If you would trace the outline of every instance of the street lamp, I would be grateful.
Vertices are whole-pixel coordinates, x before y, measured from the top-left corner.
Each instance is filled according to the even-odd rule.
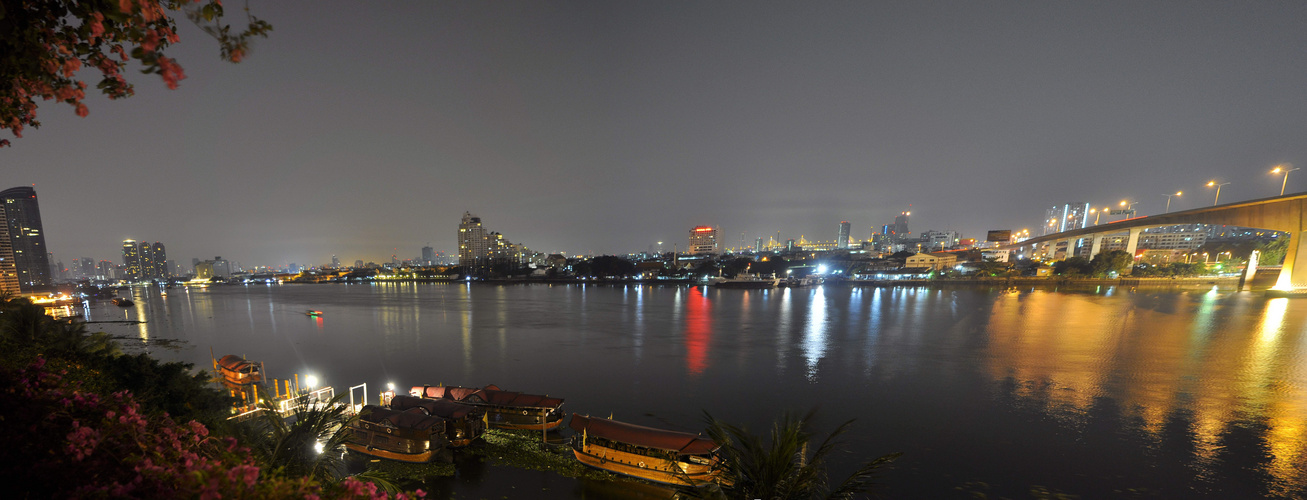
[[[1167,197],[1167,202],[1166,209],[1164,213],[1169,213],[1169,205],[1171,201],[1172,197],[1178,197],[1182,196],[1182,191],[1179,191],[1174,194],[1175,195],[1169,194],[1164,195]]]
[[[1289,164],[1281,164],[1283,165],[1278,165],[1270,172],[1273,174],[1278,174],[1282,172],[1284,175],[1284,179],[1282,183],[1282,188],[1280,194],[1282,197],[1284,194],[1285,188],[1287,185],[1287,177],[1289,173],[1293,171],[1299,170],[1301,168],[1293,167]]]
[[[1209,187],[1216,187],[1216,195],[1214,201],[1214,206],[1219,203],[1219,197],[1220,191],[1222,186],[1230,184],[1229,182],[1221,183],[1217,183],[1216,179],[1208,182],[1207,185]],[[1286,181],[1287,179],[1287,173],[1286,175]]]
[[[1135,213],[1133,205],[1139,202],[1134,201],[1122,200],[1119,204],[1119,206],[1123,207],[1124,211],[1129,212],[1129,217],[1134,217]]]

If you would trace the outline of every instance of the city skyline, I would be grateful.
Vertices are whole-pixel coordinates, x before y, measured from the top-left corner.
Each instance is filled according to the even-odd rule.
[[[120,102],[88,97],[89,117],[79,118],[66,106],[41,102],[42,124],[4,150],[4,186],[36,186],[49,250],[60,260],[110,257],[124,239],[147,236],[165,242],[177,260],[222,255],[249,265],[324,264],[335,254],[349,262],[415,258],[424,245],[451,254],[457,215],[472,211],[515,240],[546,253],[617,254],[682,240],[686,230],[701,224],[719,228],[724,248],[774,235],[834,241],[839,221],[851,221],[851,237],[861,240],[912,205],[913,227],[981,237],[990,229],[1036,229],[1042,211],[1074,200],[1098,208],[1129,199],[1143,215],[1164,212],[1168,193],[1185,192],[1168,207],[1174,212],[1213,203],[1209,180],[1222,182],[1221,202],[1277,195],[1285,178],[1269,172],[1278,163],[1307,163],[1307,100],[1299,91],[1307,73],[1296,56],[1307,43],[1305,4],[1231,5],[1214,2],[1157,2],[1140,5],[692,5],[461,4],[396,6],[259,4],[250,7],[276,27],[240,65],[218,63],[213,42],[185,21],[173,52],[188,76],[174,92],[149,77],[134,77],[138,95]],[[1300,171],[1287,179],[1287,192],[1303,192],[1307,179]]]

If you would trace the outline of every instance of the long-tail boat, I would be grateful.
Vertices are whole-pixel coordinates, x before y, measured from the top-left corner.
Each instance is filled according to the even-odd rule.
[[[482,389],[451,386],[413,386],[409,395],[431,399],[446,399],[483,408],[487,412],[486,421],[490,427],[508,429],[550,430],[560,427],[565,414],[559,410],[564,401],[560,398],[506,391],[494,385],[489,385]]]
[[[263,380],[263,362],[252,362],[235,355],[226,355],[214,362],[214,367],[226,383],[239,386],[257,384]]]
[[[588,466],[643,479],[667,484],[697,487],[719,481],[721,463],[716,451],[721,447],[711,439],[688,433],[653,428],[607,419],[573,414],[569,425],[576,433],[572,438],[571,445],[578,460]]]
[[[402,411],[374,405],[366,405],[360,410],[358,418],[349,425],[350,436],[345,445],[351,451],[377,457],[406,462],[423,463],[432,461],[437,453],[449,445],[445,431],[444,418],[428,415],[418,407]]]
[[[448,438],[452,447],[460,447],[469,445],[483,434],[486,427],[486,410],[477,407],[444,399],[427,399],[405,395],[398,395],[391,398],[390,408],[399,411],[405,411],[415,408],[422,410],[426,415],[439,417],[444,419],[444,433]]]

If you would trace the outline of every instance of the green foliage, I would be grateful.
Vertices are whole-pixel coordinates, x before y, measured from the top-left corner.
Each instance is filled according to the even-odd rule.
[[[348,425],[355,418],[346,413],[347,407],[340,402],[346,395],[342,394],[321,405],[302,405],[285,416],[278,414],[274,405],[267,401],[263,402],[259,417],[251,422],[252,429],[244,433],[242,443],[249,446],[260,462],[292,476],[305,476],[317,481],[330,484],[342,479],[343,464],[341,459],[345,443],[349,437]],[[320,442],[322,451],[316,448]]]
[[[821,499],[850,499],[871,489],[878,474],[902,454],[896,453],[888,454],[867,461],[841,483],[831,488],[826,468],[833,455],[843,447],[839,437],[847,431],[852,421],[844,422],[819,443],[815,442],[809,425],[815,415],[812,411],[801,417],[787,415],[774,424],[767,438],[751,433],[746,429],[722,422],[705,413],[709,436],[721,445],[720,451],[724,464],[720,493],[728,498],[750,499],[755,498],[796,500]]]
[[[1062,261],[1054,263],[1053,268],[1053,273],[1057,275],[1068,276],[1078,276],[1091,274],[1091,265],[1089,260],[1080,256],[1073,256]]]
[[[1089,274],[1096,277],[1104,277],[1111,272],[1124,273],[1132,267],[1134,263],[1134,258],[1132,254],[1128,252],[1120,250],[1113,250],[1111,251],[1103,252],[1094,257],[1089,264]]]

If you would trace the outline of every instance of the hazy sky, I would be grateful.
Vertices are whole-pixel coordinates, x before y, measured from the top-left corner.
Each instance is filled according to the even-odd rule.
[[[840,220],[850,220],[859,239],[912,204],[912,230],[956,230],[974,238],[988,229],[1035,228],[1047,206],[1078,201],[1102,205],[1130,198],[1144,214],[1163,211],[1167,192],[1186,191],[1171,210],[1212,204],[1211,178],[1223,178],[1222,202],[1277,195],[1281,179],[1267,172],[1277,162],[1307,166],[1307,2],[596,2],[306,2],[253,0],[250,8],[276,28],[243,64],[219,62],[215,42],[182,20],[182,42],[168,50],[189,76],[172,92],[155,76],[132,73],[138,95],[126,100],[90,99],[90,116],[78,119],[69,106],[44,103],[38,111],[42,125],[0,152],[0,188],[36,184],[49,248],[65,263],[76,257],[117,260],[124,237],[164,242],[173,260],[220,255],[248,266],[343,261],[417,257],[424,244],[452,253],[460,215],[469,210],[512,240],[545,252],[610,253],[645,250],[659,240],[684,248],[688,230],[699,223],[718,226],[727,245],[781,232],[783,237],[834,240]],[[1289,192],[1307,190],[1306,168],[1289,176]]]

